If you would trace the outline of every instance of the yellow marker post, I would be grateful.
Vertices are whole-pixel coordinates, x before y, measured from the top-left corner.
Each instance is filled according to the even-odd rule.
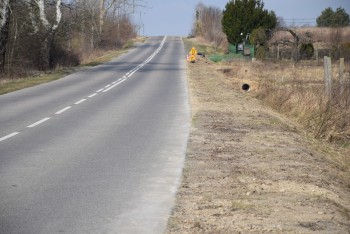
[[[196,49],[193,47],[192,48],[190,51],[191,56],[192,55],[196,55],[197,53]]]
[[[189,53],[189,62],[194,63],[196,62],[196,57],[194,56],[198,53],[197,52],[196,50],[193,46]]]
[[[196,61],[196,59],[195,55],[191,55],[189,60],[191,63],[195,63]]]

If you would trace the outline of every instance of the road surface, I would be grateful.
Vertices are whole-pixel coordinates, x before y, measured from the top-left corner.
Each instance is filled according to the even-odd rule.
[[[153,37],[128,53],[108,63],[73,74],[56,81],[0,96],[0,233],[126,233],[162,233],[165,229],[167,220],[172,208],[176,190],[181,175],[189,130],[190,112],[188,102],[183,43],[179,37]]]

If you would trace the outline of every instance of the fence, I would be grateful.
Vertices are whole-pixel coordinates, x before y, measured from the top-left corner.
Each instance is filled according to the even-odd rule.
[[[349,59],[350,61],[350,42],[347,47],[345,46],[339,48],[334,46],[330,48],[318,48],[316,45],[313,50],[313,54],[310,56],[307,54],[301,52],[299,47],[297,50],[291,47],[287,46],[288,47],[276,46],[272,46],[266,51],[265,52],[266,57],[264,58],[267,60],[294,60],[298,57],[298,60],[313,60],[318,62],[320,58],[322,58],[326,56],[328,57],[332,57],[334,59],[340,59],[341,57],[348,61]]]
[[[208,57],[211,61],[216,62],[223,61],[242,60],[246,61],[250,60],[255,57],[255,50],[254,45],[246,44],[229,44],[228,50],[228,54],[219,54],[209,55]]]
[[[339,97],[344,99],[346,102],[350,102],[350,76],[348,77],[347,78],[347,73],[345,71],[345,65],[344,58],[340,58],[339,63],[339,68],[338,77],[334,77],[334,75],[332,67],[332,62],[330,57],[324,56],[324,82],[325,90],[324,90],[327,97],[331,99],[335,97]]]

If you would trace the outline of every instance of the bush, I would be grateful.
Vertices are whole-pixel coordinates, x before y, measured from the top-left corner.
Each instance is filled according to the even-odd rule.
[[[303,43],[300,48],[299,53],[300,51],[300,58],[303,59],[311,59],[313,57],[314,53],[314,48],[312,43]]]
[[[52,64],[53,68],[60,67],[72,66],[76,66],[80,64],[80,60],[79,55],[74,52],[75,51],[70,51],[57,44],[54,44],[52,50]]]
[[[347,60],[349,60],[350,58],[350,43],[346,43],[342,44],[338,45],[340,46],[333,45],[331,49],[331,57],[334,59],[338,60],[339,58],[343,58]]]
[[[261,28],[255,29],[253,30],[250,37],[250,43],[256,45],[266,45],[268,40],[265,29],[260,27]]]
[[[350,60],[350,42],[348,43],[341,44],[340,49],[340,57],[344,58],[346,60]]]
[[[260,60],[264,60],[266,57],[266,51],[265,47],[261,46],[256,49],[255,57]]]

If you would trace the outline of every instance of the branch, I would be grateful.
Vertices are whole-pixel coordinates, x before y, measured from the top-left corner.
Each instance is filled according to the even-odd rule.
[[[283,40],[278,40],[272,43],[271,44],[275,46],[279,45],[294,46],[295,46],[295,43],[292,42],[286,39],[281,39]]]
[[[30,1],[32,0],[25,0],[24,2],[27,6],[29,10],[29,16],[31,20],[32,25],[34,29],[34,33],[36,34],[39,30],[39,29],[36,18],[34,15],[33,11],[33,7],[35,7],[35,5]]]
[[[34,0],[34,1],[39,9],[39,17],[41,21],[41,22],[46,29],[49,29],[50,27],[50,25],[46,17],[45,13],[45,9],[44,0]]]
[[[36,32],[40,31],[36,22],[35,17],[33,13],[33,7],[34,7],[38,8],[39,12],[39,18],[41,23],[45,28],[46,30],[51,32],[56,30],[57,29],[62,17],[61,8],[62,0],[57,0],[55,6],[56,4],[56,17],[55,22],[51,25],[47,19],[45,12],[45,7],[44,0],[25,0],[24,2],[30,9],[29,13],[34,29],[35,33]]]
[[[56,7],[56,21],[54,25],[53,23],[52,30],[55,31],[57,29],[62,17],[61,8],[61,2],[62,2],[61,0],[57,0]]]
[[[298,45],[300,40],[299,36],[292,30],[288,28],[282,27],[275,29],[273,33],[280,31],[286,31],[290,33],[295,39],[296,40],[296,44]]]

